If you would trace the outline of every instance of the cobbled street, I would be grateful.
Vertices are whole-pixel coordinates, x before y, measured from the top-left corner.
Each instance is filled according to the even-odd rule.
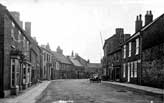
[[[162,100],[163,99],[152,96],[134,92],[128,90],[122,87],[122,88],[110,85],[111,84],[103,83],[90,83],[89,80],[83,79],[79,80],[60,80],[52,81],[50,84],[43,92],[38,98],[36,103],[162,103]],[[66,101],[68,102],[65,102]]]

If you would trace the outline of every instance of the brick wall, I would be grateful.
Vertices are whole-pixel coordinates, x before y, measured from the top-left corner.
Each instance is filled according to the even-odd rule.
[[[0,12],[0,97],[3,97],[3,65],[4,65],[3,61],[4,55],[3,57],[4,52],[3,48],[5,47],[3,46],[4,44],[4,38],[3,31],[4,33],[4,28],[3,23],[4,25],[3,15],[1,11]]]
[[[164,88],[164,83],[163,85],[164,81],[164,43],[161,44],[156,46],[155,46],[151,48],[149,48],[143,51],[143,58],[142,56],[143,60],[142,64],[143,68],[142,82],[144,85],[148,85],[150,86]]]

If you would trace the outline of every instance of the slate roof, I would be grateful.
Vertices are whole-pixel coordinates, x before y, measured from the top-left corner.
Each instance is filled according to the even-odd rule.
[[[83,66],[78,60],[73,57],[68,57],[74,66],[76,66],[83,67]]]
[[[68,59],[67,57],[62,54],[60,54],[56,52],[52,51],[54,52],[52,52],[55,58],[60,62],[66,64],[72,64]]]
[[[75,57],[84,67],[86,67],[88,62],[84,59],[78,55]]]
[[[161,18],[164,16],[164,14],[162,14],[162,15],[158,17],[150,23],[142,27],[140,31],[136,32],[125,42],[124,43],[124,44],[128,42],[134,38],[140,35],[140,32],[142,32],[149,28],[150,27],[155,23]]]

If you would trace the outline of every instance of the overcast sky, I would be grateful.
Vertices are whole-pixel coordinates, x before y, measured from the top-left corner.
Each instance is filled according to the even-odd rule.
[[[159,16],[164,13],[164,8],[163,4],[164,4],[163,0],[0,0],[0,3],[4,4],[11,11],[19,11],[21,15],[20,19],[24,21],[32,21],[32,36],[36,37],[39,44],[45,44],[49,43],[52,50],[56,50],[57,46],[60,46],[63,50],[65,55],[71,55],[72,50],[77,53],[81,56],[86,59],[90,59],[91,62],[99,62],[103,55],[102,42],[101,43],[100,33],[101,31],[102,35],[103,41],[111,36],[115,33],[115,28],[124,28],[124,32],[127,33],[133,34],[134,32],[136,15],[142,14],[142,19],[144,19],[144,16],[147,10],[152,10],[154,17],[155,18]]]

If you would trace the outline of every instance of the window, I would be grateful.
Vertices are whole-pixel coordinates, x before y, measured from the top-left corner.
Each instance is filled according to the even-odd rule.
[[[11,36],[12,40],[16,41],[15,40],[14,31],[15,30],[11,29]]]
[[[123,58],[126,58],[126,45],[124,45],[123,48]]]
[[[44,71],[43,72],[45,76],[46,73],[46,67],[44,65]]]
[[[136,55],[139,54],[139,38],[137,38],[136,41]]]
[[[15,59],[11,59],[11,87],[14,87],[16,83],[15,84],[15,79],[16,75],[15,77],[16,73],[16,72],[15,68],[16,70],[15,65],[16,67],[15,63]]]
[[[46,53],[44,51],[44,61],[46,61]]]
[[[25,37],[23,37],[23,48],[25,48]]]
[[[21,32],[19,30],[18,32],[18,42],[22,41],[21,40],[20,35],[21,37]]]
[[[133,66],[133,62],[131,62],[131,77],[134,77],[133,72],[134,74]]]
[[[15,28],[15,25],[13,21],[12,23],[12,27]]]
[[[29,41],[27,41],[27,51],[29,51]]]
[[[129,42],[129,57],[131,57],[131,46],[132,46],[131,42]]]
[[[126,64],[123,64],[123,78],[127,77],[126,76]]]
[[[134,76],[136,79],[137,75],[137,61],[135,61],[134,64]]]
[[[47,62],[48,60],[48,53],[47,55]]]

